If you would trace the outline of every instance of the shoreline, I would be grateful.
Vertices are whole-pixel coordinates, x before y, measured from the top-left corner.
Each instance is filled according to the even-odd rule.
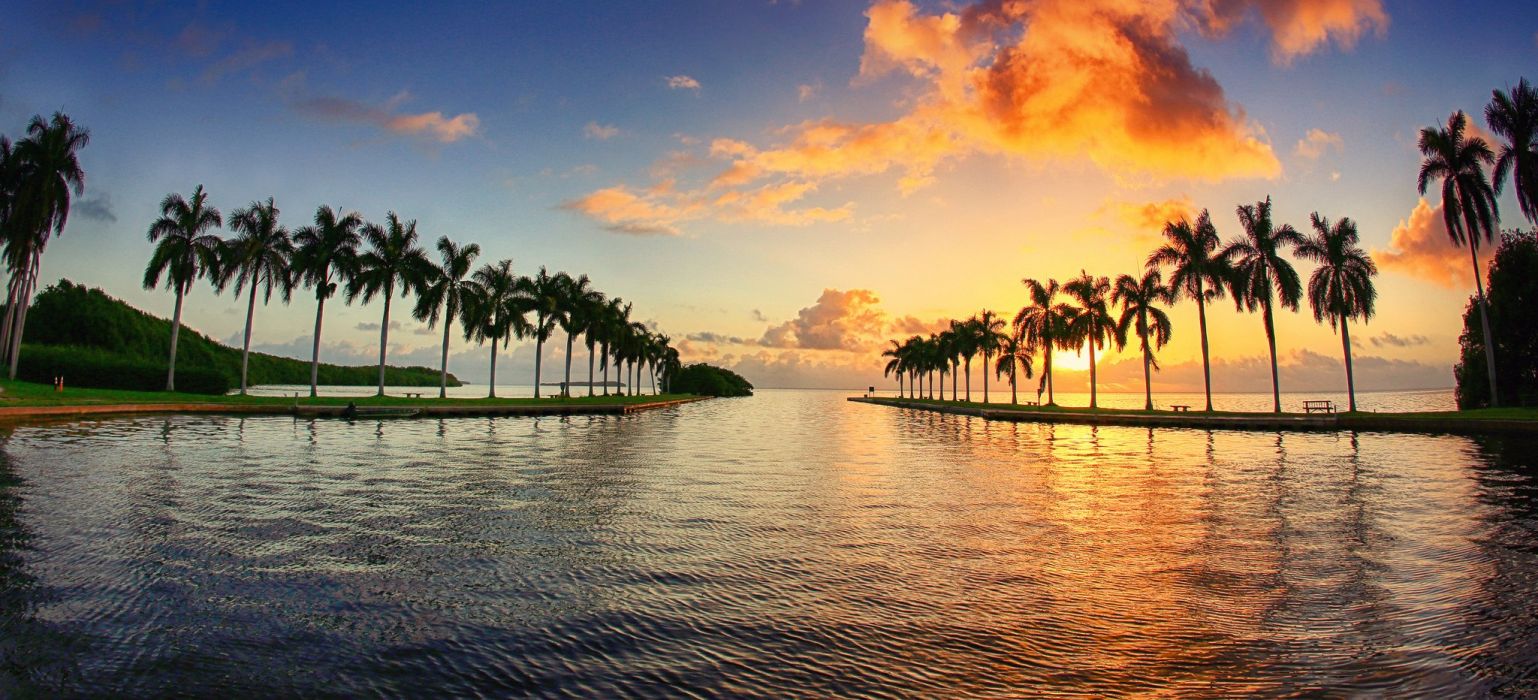
[[[1182,412],[1052,407],[1043,409],[1007,404],[995,404],[987,408],[971,404],[922,399],[863,397],[847,397],[850,402],[968,416],[1000,421],[1143,427],[1312,432],[1331,431],[1368,431],[1435,434],[1484,435],[1494,434],[1538,435],[1538,419],[1516,418],[1494,418],[1448,415],[1442,412],[1412,413],[1339,413],[1322,415],[1222,412]]]
[[[346,406],[333,404],[255,403],[208,402],[140,402],[10,406],[0,406],[0,422],[12,423],[38,419],[51,419],[94,416],[115,416],[179,414],[290,416],[297,418],[342,418]],[[659,397],[657,401],[591,402],[512,403],[476,405],[471,404],[389,403],[388,408],[416,410],[415,414],[407,416],[359,416],[354,420],[378,420],[382,419],[502,416],[626,415],[707,400],[712,397]],[[361,409],[372,405],[360,403]]]

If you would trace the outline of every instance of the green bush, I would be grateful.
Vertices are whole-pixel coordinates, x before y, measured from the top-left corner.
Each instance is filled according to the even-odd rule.
[[[726,397],[753,396],[753,386],[743,377],[730,370],[700,363],[680,368],[669,381],[668,391],[672,393],[687,393],[703,396]]]
[[[51,385],[58,376],[63,378],[66,386],[152,391],[162,390],[165,386],[166,370],[165,366],[95,349],[63,346],[24,345],[18,364],[18,378]],[[182,392],[219,395],[228,393],[231,384],[222,372],[200,367],[179,367],[176,376],[176,389]]]

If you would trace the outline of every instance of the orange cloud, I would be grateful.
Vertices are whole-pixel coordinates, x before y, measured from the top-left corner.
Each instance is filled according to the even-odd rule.
[[[399,105],[411,99],[409,93],[401,92],[380,107],[340,98],[328,97],[313,98],[300,101],[294,105],[300,112],[319,119],[336,122],[368,124],[395,134],[421,137],[442,143],[451,143],[479,134],[479,119],[475,113],[463,113],[450,118],[437,111],[414,114],[399,114],[395,112]]]
[[[691,208],[673,206],[657,200],[657,194],[639,194],[621,186],[596,191],[581,198],[561,203],[561,208],[581,213],[603,222],[606,229],[618,233],[637,235],[678,235],[677,223],[692,216]]]
[[[855,289],[845,292],[830,288],[825,290],[814,305],[801,309],[796,318],[766,330],[759,343],[767,347],[827,350],[867,351],[880,342],[887,328],[887,316],[878,306],[880,300],[871,290]]]
[[[1343,147],[1343,138],[1338,134],[1317,129],[1309,129],[1306,133],[1304,138],[1299,140],[1295,147],[1295,153],[1300,157],[1310,160],[1319,160],[1328,150],[1340,151]]]
[[[1433,207],[1422,197],[1407,220],[1401,220],[1392,232],[1388,249],[1372,252],[1373,259],[1385,269],[1396,270],[1408,275],[1429,281],[1450,289],[1461,289],[1473,286],[1472,266],[1467,249],[1454,246],[1449,238],[1443,218],[1443,210],[1440,204]]]
[[[1308,54],[1330,42],[1349,50],[1365,32],[1372,31],[1381,35],[1387,28],[1389,20],[1380,0],[1210,0],[1207,10],[1210,27],[1223,29],[1243,19],[1251,9],[1257,10],[1272,33],[1273,42],[1272,53],[1274,61],[1285,64],[1300,56]]]
[[[1101,207],[1100,211],[1114,214],[1118,220],[1137,231],[1144,232],[1150,231],[1157,235],[1168,222],[1184,219],[1195,219],[1197,207],[1189,196],[1183,195],[1179,197],[1156,202],[1137,203],[1129,202],[1109,202]]]

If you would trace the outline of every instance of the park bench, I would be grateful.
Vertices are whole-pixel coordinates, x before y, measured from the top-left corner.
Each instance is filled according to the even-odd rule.
[[[423,392],[405,392],[404,395],[408,398],[420,399],[423,395]]]
[[[1181,404],[1172,404],[1171,409],[1176,412],[1188,412],[1190,407],[1189,405]]]
[[[1304,408],[1306,413],[1327,413],[1332,414],[1336,412],[1335,406],[1332,401],[1326,400],[1309,400],[1304,402]]]

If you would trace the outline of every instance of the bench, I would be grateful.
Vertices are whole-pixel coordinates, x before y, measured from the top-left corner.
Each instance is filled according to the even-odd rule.
[[[1039,402],[1035,401],[1027,401],[1022,403],[1025,406],[1033,406],[1031,407],[1039,406]]]
[[[1332,414],[1336,412],[1333,402],[1328,400],[1309,400],[1304,402],[1304,408],[1306,413],[1327,413]]]
[[[1188,412],[1190,407],[1189,405],[1181,404],[1172,404],[1171,409],[1176,412]]]
[[[404,395],[408,398],[420,399],[423,395],[423,392],[405,392]]]

